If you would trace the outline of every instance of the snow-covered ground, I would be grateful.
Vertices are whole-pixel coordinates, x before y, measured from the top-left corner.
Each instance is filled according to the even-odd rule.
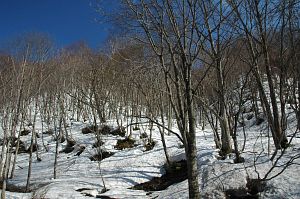
[[[101,148],[114,153],[114,155],[99,162],[89,160],[91,156],[97,152],[92,146],[96,139],[94,134],[82,134],[81,129],[89,124],[82,122],[73,122],[68,131],[76,142],[75,150],[70,153],[59,153],[58,160],[57,179],[53,179],[53,171],[55,148],[55,142],[53,136],[44,134],[44,142],[48,149],[48,153],[42,146],[41,133],[41,126],[37,125],[36,129],[40,136],[38,143],[40,147],[39,153],[42,161],[37,161],[34,154],[32,169],[31,188],[33,193],[6,193],[7,198],[92,198],[84,194],[95,196],[108,196],[112,198],[188,198],[188,185],[187,180],[170,186],[165,190],[148,193],[144,191],[129,189],[137,184],[146,182],[154,177],[158,177],[165,173],[163,166],[166,161],[158,129],[154,126],[153,133],[153,138],[157,143],[153,149],[146,152],[143,143],[139,138],[142,130],[133,131],[133,139],[137,140],[138,145],[132,149],[119,150],[113,149],[118,139],[123,139],[119,136],[105,135],[101,136],[105,144]],[[212,130],[207,127],[204,131],[198,129],[197,136],[199,180],[202,198],[225,198],[224,190],[246,187],[247,177],[256,178],[258,172],[261,178],[272,166],[272,162],[269,160],[272,154],[268,154],[268,140],[266,127],[264,123],[259,126],[254,125],[253,119],[246,121],[246,132],[247,140],[244,152],[240,155],[245,159],[245,163],[233,164],[234,155],[224,160],[219,159],[218,150],[215,149]],[[300,198],[300,178],[299,158],[292,164],[279,176],[267,182],[267,190],[259,194],[263,198]],[[9,180],[9,184],[13,184],[17,186],[26,186],[29,154],[21,153],[18,157],[14,178]],[[166,140],[168,152],[172,160],[179,160],[184,159],[184,149],[180,147],[180,142],[175,135],[166,135]],[[297,137],[288,149],[285,156],[278,162],[279,166],[284,164],[290,157],[300,153],[300,141]],[[239,147],[243,146],[243,137],[242,128],[240,128],[238,134]],[[86,146],[82,155],[76,156],[79,146]],[[30,135],[20,137],[28,146],[30,139]],[[59,145],[59,152],[66,146],[66,142]],[[103,187],[103,181],[108,191],[101,194]],[[279,171],[282,167],[274,168],[272,175]],[[108,125],[117,126],[112,121]],[[75,191],[79,189],[86,189],[83,191]],[[292,126],[289,133],[293,133]],[[257,159],[254,165],[255,158]]]

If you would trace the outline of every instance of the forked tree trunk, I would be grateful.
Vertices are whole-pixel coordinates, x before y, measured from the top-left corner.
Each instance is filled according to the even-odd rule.
[[[274,108],[271,111],[271,107],[268,101],[268,99],[264,89],[263,86],[262,80],[258,71],[258,67],[257,64],[254,68],[254,73],[258,87],[259,92],[263,106],[265,110],[266,118],[267,116],[269,126],[271,131],[274,144],[277,149],[284,148],[285,142],[286,144],[287,139],[285,135],[282,131],[282,130],[279,117],[278,108],[272,107]],[[270,89],[270,95],[273,96],[271,102],[272,106],[276,106],[277,107],[276,98],[276,96],[274,100],[275,93],[274,89]]]

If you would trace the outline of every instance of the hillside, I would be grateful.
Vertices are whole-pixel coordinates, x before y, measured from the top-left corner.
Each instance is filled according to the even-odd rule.
[[[67,140],[59,144],[58,149],[57,179],[53,179],[53,168],[56,143],[53,135],[43,134],[45,149],[42,142],[42,128],[38,118],[36,129],[39,136],[38,140],[40,162],[33,155],[32,176],[30,184],[30,193],[24,193],[10,192],[17,188],[21,190],[26,184],[29,154],[25,153],[18,154],[15,175],[13,179],[8,180],[8,187],[7,198],[94,198],[188,198],[187,180],[173,184],[164,190],[158,191],[147,191],[131,189],[135,185],[150,181],[153,177],[160,177],[166,172],[164,168],[166,161],[159,131],[155,126],[151,135],[156,144],[153,149],[146,151],[144,145],[146,137],[141,139],[141,135],[149,134],[149,129],[147,125],[137,130],[133,131],[132,138],[136,142],[132,147],[122,150],[118,150],[114,147],[119,139],[124,139],[124,137],[109,134],[101,135],[102,145],[97,148],[93,148],[96,138],[95,133],[83,134],[82,129],[90,124],[89,123],[70,121],[68,129],[70,136],[76,143],[73,149],[68,154],[62,151],[67,146]],[[212,129],[197,130],[198,171],[201,194],[204,198],[225,198],[225,192],[234,189],[241,189],[246,187],[247,177],[256,178],[254,163],[258,172],[262,177],[272,166],[267,151],[268,138],[264,122],[257,127],[254,120],[248,120],[246,126],[246,134],[247,138],[246,147],[241,154],[246,163],[234,164],[234,153],[222,160],[214,146]],[[299,198],[299,159],[296,160],[279,176],[267,182],[265,190],[257,195],[263,198]],[[173,135],[166,135],[167,149],[172,162],[185,159],[184,151],[178,138]],[[272,174],[276,174],[292,156],[299,156],[299,138],[295,138],[284,156],[279,161]],[[91,157],[98,152],[100,147],[102,151],[111,152],[113,155],[100,161],[92,161]],[[31,135],[20,136],[26,147],[30,144]],[[243,143],[242,128],[239,128],[238,139],[241,147]],[[116,123],[108,121],[107,123],[112,129],[116,127]],[[103,193],[103,180],[108,191]],[[81,148],[85,148],[80,155],[76,155]],[[296,122],[291,120],[291,125]]]

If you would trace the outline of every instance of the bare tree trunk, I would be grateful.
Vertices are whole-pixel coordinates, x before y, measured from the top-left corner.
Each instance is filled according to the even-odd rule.
[[[19,132],[17,140],[16,149],[13,162],[12,168],[10,176],[11,180],[12,179],[14,175],[15,167],[16,163],[19,150],[20,142],[20,137],[21,133],[20,133],[22,128],[23,128],[25,118],[25,114],[23,113],[21,118],[20,129],[19,127]]]
[[[9,139],[7,143],[7,146],[5,156],[4,169],[3,173],[1,173],[2,182],[3,182],[2,188],[1,199],[5,199],[6,198],[5,195],[6,188],[7,182],[7,178],[9,170],[9,162],[11,158],[11,154],[9,150],[10,150],[11,140]],[[4,145],[3,146],[4,148]]]
[[[31,175],[32,167],[32,156],[33,152],[34,140],[36,137],[35,127],[36,123],[37,112],[38,108],[38,103],[36,99],[35,101],[35,107],[33,122],[32,135],[31,137],[30,148],[29,161],[28,172],[26,186],[25,190],[28,191],[29,191]],[[38,150],[38,146],[36,144],[36,150]]]
[[[187,159],[188,174],[189,194],[189,198],[193,198],[198,199],[200,198],[199,186],[198,177],[197,156],[196,137],[195,120],[194,111],[191,89],[189,89],[190,85],[190,81],[189,83],[187,93],[188,115],[189,127],[189,131],[187,135],[187,139],[188,143],[186,147],[186,151],[185,151]]]
[[[62,117],[63,117],[60,112],[60,115],[59,115],[54,116],[53,121],[54,123],[56,143],[55,148],[55,154],[54,165],[53,178],[56,179],[57,177],[57,169],[58,155],[59,153],[58,148],[60,141],[61,143],[62,135]],[[59,116],[59,120],[58,131],[57,133],[57,128],[56,121],[58,116]],[[59,97],[61,97],[60,95]]]
[[[9,171],[8,162],[10,159],[11,153],[9,151],[10,143],[8,142],[5,161],[4,167],[4,171],[2,175],[2,182],[3,182],[1,195],[1,199],[6,199],[5,194],[7,182],[7,175]]]
[[[168,166],[170,164],[170,160],[169,155],[168,153],[166,144],[165,139],[165,132],[164,127],[162,130],[159,126],[159,129],[161,137],[162,142],[165,155],[167,162]],[[162,125],[165,126],[164,114],[165,110],[164,112],[163,100],[163,97],[161,93],[160,96],[160,114],[161,112],[160,116],[162,121]]]

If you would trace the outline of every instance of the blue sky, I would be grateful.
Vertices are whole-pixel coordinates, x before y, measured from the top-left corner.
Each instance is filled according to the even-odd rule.
[[[0,43],[1,43],[25,32],[43,32],[49,34],[50,36],[55,42],[57,46],[62,47],[67,46],[78,41],[86,41],[88,45],[94,48],[99,47],[104,42],[108,35],[109,24],[105,24],[97,23],[95,19],[101,20],[100,16],[95,11],[93,7],[94,0],[0,0]]]

